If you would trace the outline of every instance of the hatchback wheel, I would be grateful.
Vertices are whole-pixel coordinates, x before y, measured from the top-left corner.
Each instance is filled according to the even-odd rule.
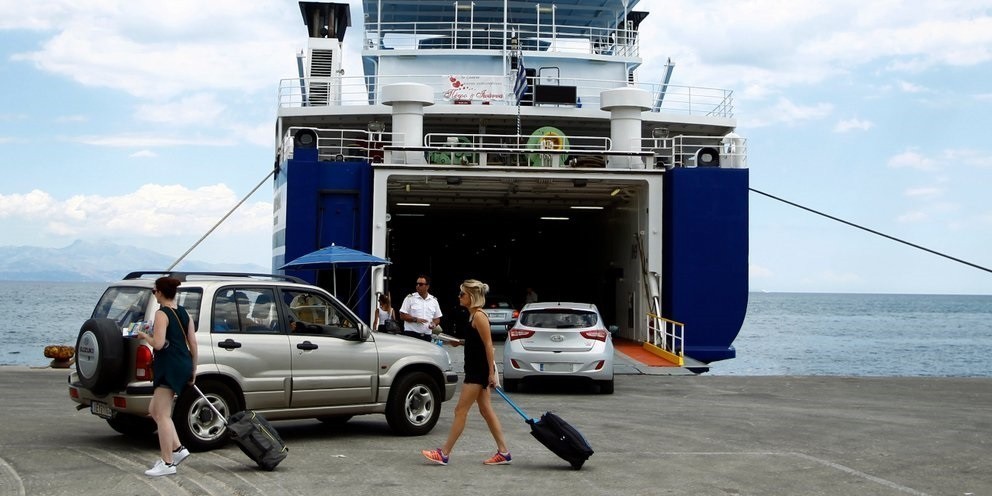
[[[607,380],[599,381],[598,382],[601,394],[614,394],[614,379]]]
[[[392,386],[386,409],[386,416],[388,424],[396,434],[407,436],[422,435],[431,431],[439,419],[441,401],[438,387],[434,380],[427,374],[423,372],[414,372],[403,376]]]

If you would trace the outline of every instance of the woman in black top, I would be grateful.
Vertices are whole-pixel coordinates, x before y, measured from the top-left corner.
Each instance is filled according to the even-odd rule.
[[[501,465],[510,463],[511,457],[505,441],[499,420],[492,406],[489,387],[495,387],[499,385],[497,372],[495,366],[493,345],[488,317],[482,310],[485,303],[485,295],[489,290],[488,284],[472,279],[464,281],[460,287],[459,304],[469,310],[469,327],[465,337],[465,378],[454,413],[454,418],[448,438],[442,447],[431,450],[423,450],[422,454],[432,463],[447,465],[450,453],[465,427],[468,413],[473,404],[478,404],[479,410],[488,426],[497,446],[497,453],[482,463],[489,465]]]
[[[171,277],[161,277],[156,280],[153,294],[161,307],[155,312],[153,335],[138,331],[137,336],[150,344],[155,349],[153,393],[148,412],[157,425],[161,456],[151,469],[145,471],[147,476],[175,475],[177,465],[189,456],[189,451],[181,445],[172,418],[173,399],[189,384],[193,383],[196,369],[197,355],[195,325],[186,310],[175,302],[179,280]]]

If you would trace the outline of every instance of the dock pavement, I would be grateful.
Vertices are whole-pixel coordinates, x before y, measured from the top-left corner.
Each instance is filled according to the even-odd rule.
[[[392,436],[382,415],[359,416],[342,426],[329,426],[313,420],[274,423],[290,448],[289,457],[273,472],[258,471],[236,446],[190,456],[173,476],[149,478],[142,473],[157,457],[157,438],[133,439],[119,435],[87,411],[77,411],[67,395],[66,370],[0,366],[0,495],[401,495],[405,496],[504,495],[978,495],[992,495],[992,378],[918,378],[782,376],[749,377],[659,375],[618,354],[615,394],[602,396],[593,388],[572,384],[536,384],[512,396],[531,417],[553,410],[585,434],[596,453],[576,472],[531,437],[529,426],[502,401],[495,401],[514,459],[510,466],[483,466],[495,447],[482,419],[474,410],[447,466],[427,465],[419,451],[441,445],[451,424],[453,403],[445,403],[437,427],[425,437]]]

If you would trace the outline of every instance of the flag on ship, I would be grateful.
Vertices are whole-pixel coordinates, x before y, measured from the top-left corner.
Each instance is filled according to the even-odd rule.
[[[524,95],[527,91],[528,87],[523,57],[519,57],[518,62],[518,69],[514,89],[514,93],[516,97],[517,103],[519,105]]]

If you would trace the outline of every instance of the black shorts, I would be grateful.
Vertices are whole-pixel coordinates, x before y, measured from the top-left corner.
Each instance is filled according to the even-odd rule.
[[[489,379],[488,372],[482,373],[469,373],[467,372],[464,378],[463,382],[466,384],[478,384],[488,388],[489,383]]]

